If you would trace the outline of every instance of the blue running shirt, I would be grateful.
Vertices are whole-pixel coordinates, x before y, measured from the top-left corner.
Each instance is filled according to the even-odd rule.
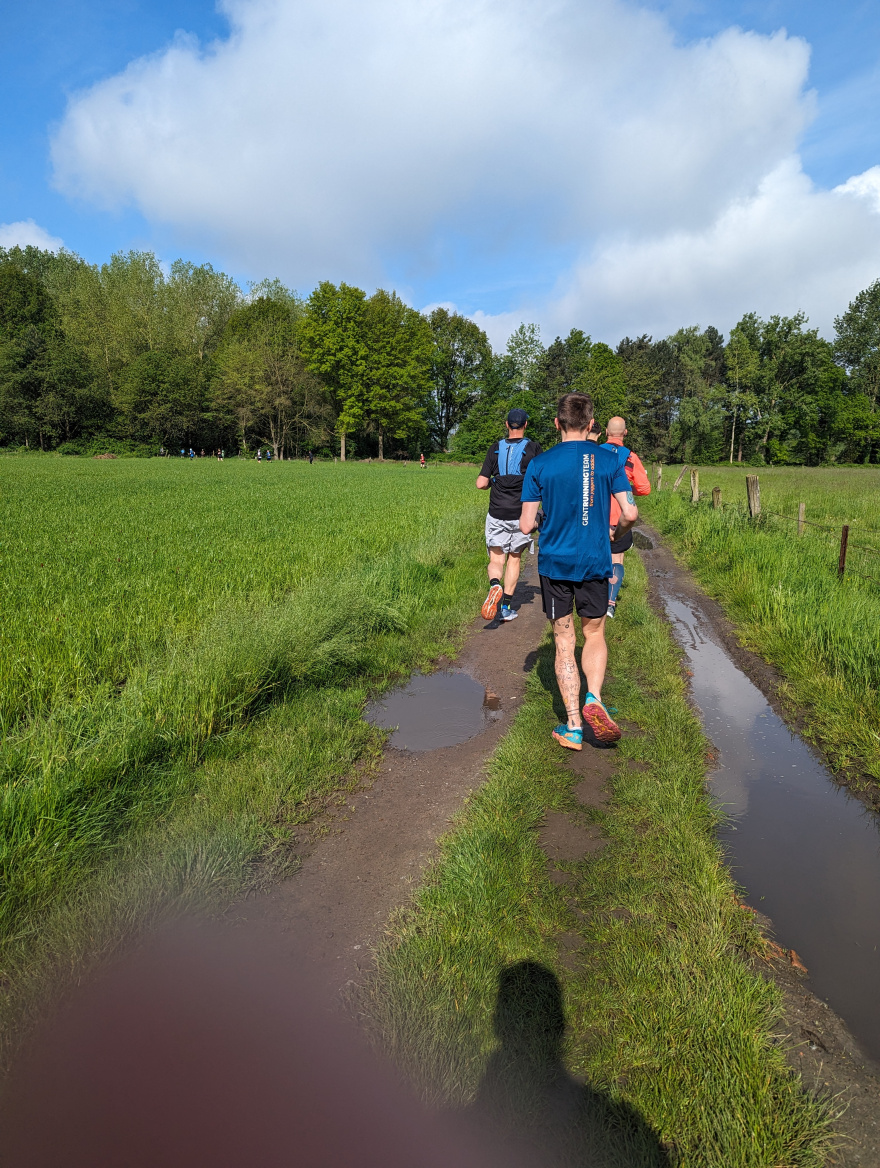
[[[523,502],[541,502],[545,517],[540,533],[538,567],[539,574],[551,578],[578,582],[589,579],[609,578],[612,571],[609,530],[611,494],[630,491],[631,487],[617,453],[604,449],[593,442],[573,440],[559,443],[533,459],[526,470],[521,497]]]

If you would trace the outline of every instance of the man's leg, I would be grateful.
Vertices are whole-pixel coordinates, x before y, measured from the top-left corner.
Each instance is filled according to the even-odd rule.
[[[579,729],[583,726],[580,705],[580,675],[576,658],[576,634],[573,614],[552,621],[552,625],[555,645],[555,672],[561,695],[566,711],[568,729]]]
[[[488,572],[490,588],[481,610],[481,614],[484,619],[493,620],[503,596],[501,581],[505,568],[505,553],[500,547],[489,546],[488,551],[489,555]]]
[[[503,579],[503,588],[504,592],[501,611],[501,619],[506,622],[515,619],[518,613],[512,606],[514,592],[520,575],[522,550],[514,552],[509,551]]]
[[[505,600],[512,598],[514,592],[520,575],[521,566],[522,550],[514,552],[512,551],[508,554],[506,566],[504,573],[504,584]]]
[[[609,581],[608,607],[607,616],[614,618],[615,610],[619,592],[623,582],[625,570],[624,565],[624,552],[612,553],[612,575]]]
[[[616,742],[621,736],[620,729],[608,713],[601,700],[601,689],[604,682],[608,653],[605,637],[605,615],[600,617],[582,618],[584,637],[584,646],[582,654],[582,667],[587,680],[588,691],[583,710],[583,715],[598,742]]]
[[[582,666],[587,681],[588,693],[601,702],[601,690],[604,680],[608,654],[604,629],[606,617],[582,618],[584,644],[582,654]]]

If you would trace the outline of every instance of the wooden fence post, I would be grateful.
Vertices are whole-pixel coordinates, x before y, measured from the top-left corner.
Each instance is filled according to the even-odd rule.
[[[805,502],[800,502],[798,506],[798,519],[797,532],[798,536],[802,536],[804,531],[805,519]]]
[[[655,488],[658,492],[661,490],[662,480],[662,462],[657,464],[656,473]]]
[[[673,491],[677,491],[686,472],[688,468],[686,463],[682,468],[676,479],[673,487]]]
[[[746,475],[746,481],[748,505],[750,518],[754,520],[760,516],[761,509],[759,485],[759,479],[757,475]]]
[[[844,574],[846,560],[848,540],[849,526],[843,524],[841,535],[838,568],[838,577],[842,578]]]
[[[722,505],[722,492],[720,487],[716,486],[712,490],[713,509],[720,509]]]
[[[690,475],[691,483],[691,499],[692,503],[697,503],[699,500],[699,471],[693,468]]]

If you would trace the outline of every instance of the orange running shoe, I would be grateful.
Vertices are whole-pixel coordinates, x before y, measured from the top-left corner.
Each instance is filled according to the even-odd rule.
[[[499,583],[491,586],[485,601],[481,609],[481,614],[484,619],[488,620],[492,620],[496,615],[499,603],[503,596],[503,589]]]
[[[592,730],[597,741],[606,743],[617,742],[621,737],[621,730],[611,717],[602,703],[589,692],[582,713],[583,717]]]

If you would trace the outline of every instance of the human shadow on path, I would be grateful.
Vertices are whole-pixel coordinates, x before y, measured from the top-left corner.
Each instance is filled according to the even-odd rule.
[[[471,1111],[471,1117],[491,1138],[509,1147],[513,1159],[545,1168],[668,1168],[670,1161],[653,1129],[632,1106],[611,1100],[607,1094],[573,1079],[562,1064],[561,1049],[566,1025],[561,988],[557,976],[539,963],[524,961],[501,970],[493,1026],[501,1045],[490,1058]]]

